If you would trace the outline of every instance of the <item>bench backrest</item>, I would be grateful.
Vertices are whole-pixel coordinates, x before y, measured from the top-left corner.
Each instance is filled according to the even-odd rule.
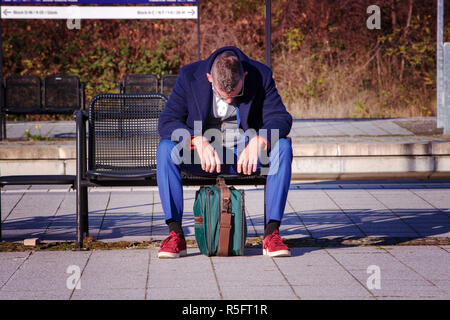
[[[82,101],[81,86],[79,78],[74,75],[49,75],[44,78],[44,112],[49,112],[68,113],[82,109]]]
[[[157,93],[153,94],[127,94],[103,93],[94,97],[89,104],[88,117],[88,132],[89,136],[88,147],[88,162],[89,170],[106,174],[111,173],[128,175],[134,173],[143,172],[156,169],[156,152],[160,137],[157,130],[158,126],[158,118],[167,100],[163,95]]]
[[[152,74],[126,74],[123,80],[121,93],[125,93],[129,94],[134,93],[158,93],[158,80],[156,76]]]
[[[39,113],[41,110],[41,80],[39,76],[35,75],[10,75],[5,80],[5,94],[4,107],[3,111],[7,113]]]
[[[176,82],[178,75],[163,75],[161,79],[161,93],[163,94],[167,97],[169,97]]]

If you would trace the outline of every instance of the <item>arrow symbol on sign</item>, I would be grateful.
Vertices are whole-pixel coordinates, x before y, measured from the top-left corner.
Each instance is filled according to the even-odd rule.
[[[191,15],[194,15],[195,13],[195,11],[193,9],[190,11]]]
[[[3,12],[6,17],[7,15],[8,14],[12,12],[10,10],[9,12],[6,8]]]

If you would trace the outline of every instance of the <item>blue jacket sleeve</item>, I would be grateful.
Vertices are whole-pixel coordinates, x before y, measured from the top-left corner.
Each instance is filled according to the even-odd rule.
[[[158,119],[158,132],[161,138],[180,142],[183,136],[193,135],[193,130],[186,125],[186,121],[188,114],[188,107],[186,99],[187,83],[183,74],[183,70],[180,70],[180,73],[170,96]],[[181,131],[185,135],[179,134]]]

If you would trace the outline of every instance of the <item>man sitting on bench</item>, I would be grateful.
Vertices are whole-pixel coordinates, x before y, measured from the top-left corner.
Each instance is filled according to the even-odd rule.
[[[290,256],[290,250],[283,242],[278,231],[284,212],[291,176],[292,148],[290,140],[286,138],[290,131],[292,123],[292,117],[287,111],[276,88],[270,68],[248,57],[237,47],[224,47],[215,51],[209,58],[184,66],[181,70],[174,88],[159,118],[158,129],[161,139],[157,151],[157,179],[160,197],[170,233],[169,237],[162,243],[158,254],[159,258],[175,258],[186,255],[186,244],[182,230],[183,194],[181,171],[195,174],[208,175],[221,173],[250,175],[263,168],[266,163],[267,174],[266,191],[267,224],[264,231],[263,254],[270,256]],[[263,162],[263,154],[268,155]]]

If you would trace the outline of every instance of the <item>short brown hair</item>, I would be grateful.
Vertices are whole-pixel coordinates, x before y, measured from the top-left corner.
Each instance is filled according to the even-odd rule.
[[[242,65],[239,59],[233,52],[229,51],[225,51],[217,56],[215,59],[211,69],[211,74],[215,83],[219,88],[221,90],[228,93],[236,89],[239,82],[243,77],[244,73]]]

